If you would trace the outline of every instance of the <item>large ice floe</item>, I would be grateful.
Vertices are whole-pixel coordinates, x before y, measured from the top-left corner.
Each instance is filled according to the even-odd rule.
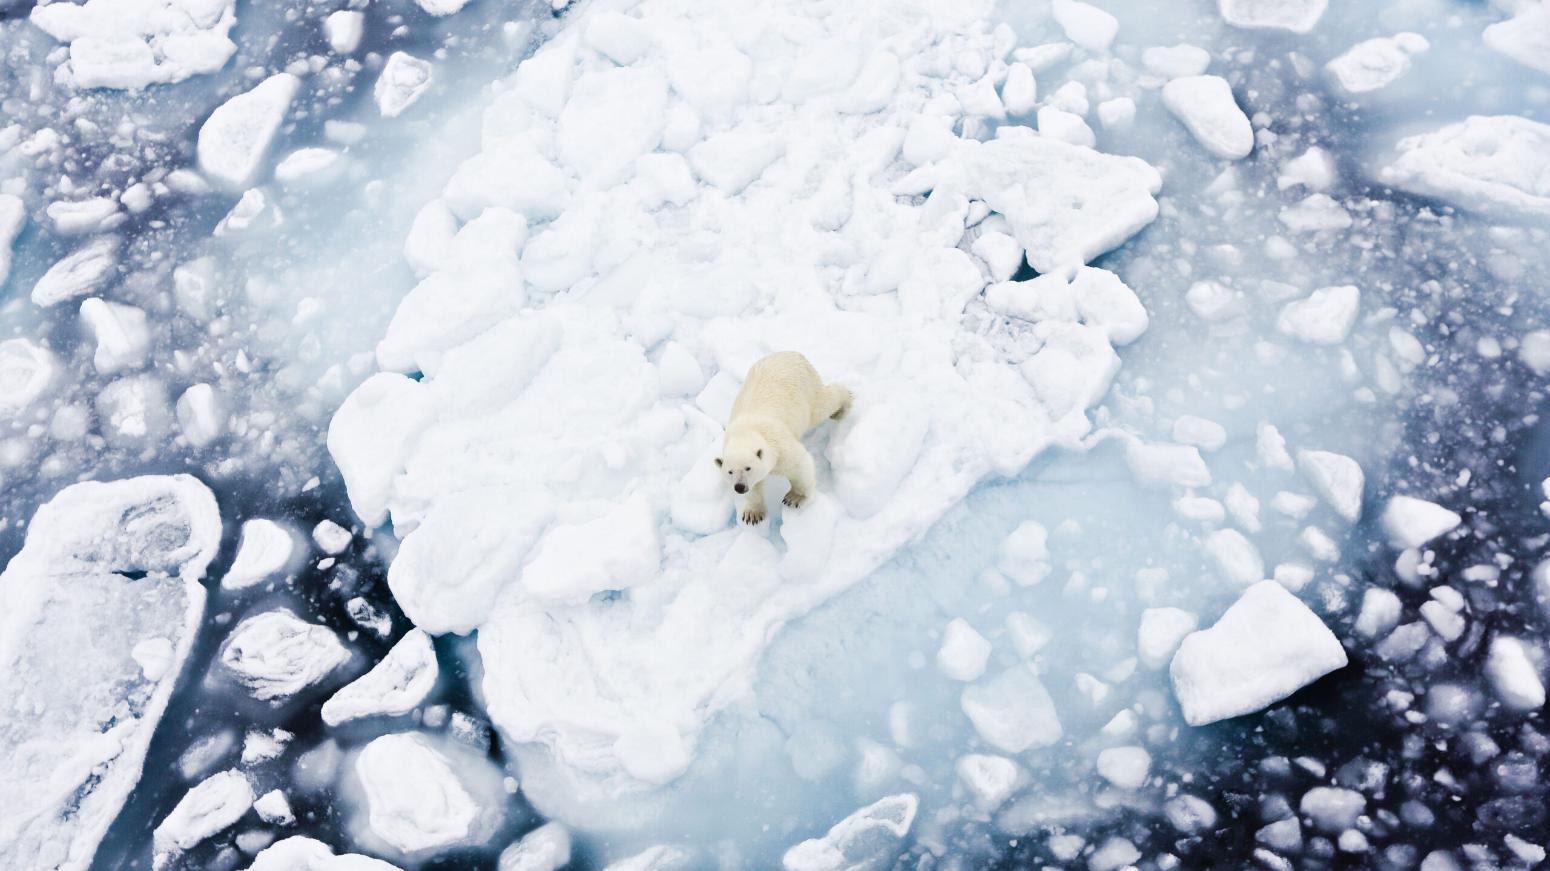
[[[88,868],[101,838],[140,778],[147,747],[198,632],[206,597],[200,581],[221,540],[221,520],[213,494],[197,479],[182,475],[134,478],[110,483],[79,483],[66,488],[38,510],[28,528],[25,544],[0,577],[0,759],[5,760],[0,792],[0,868]]]
[[[496,90],[485,116],[482,149],[456,169],[441,198],[423,209],[405,246],[424,278],[403,300],[376,351],[381,370],[352,393],[332,420],[328,441],[358,516],[372,527],[388,519],[401,542],[388,581],[406,615],[428,633],[477,632],[488,711],[518,760],[525,793],[543,813],[593,829],[623,825],[654,812],[649,796],[689,771],[706,724],[747,697],[761,654],[780,627],[863,579],[989,476],[1015,474],[1048,445],[1079,446],[1120,362],[1114,349],[1145,330],[1145,308],[1116,275],[1083,267],[1154,220],[1161,177],[1146,163],[1004,126],[985,142],[953,132],[1002,115],[989,68],[1006,62],[1015,40],[987,26],[991,3],[936,0],[907,6],[859,1],[816,14],[798,3],[641,3],[627,15],[587,7]],[[814,437],[821,495],[755,528],[734,526],[730,501],[711,463],[740,377],[765,352],[796,349],[858,396],[851,416]],[[1004,321],[980,297],[1024,260],[1042,276],[999,286]],[[1069,3],[1067,28],[1103,24]],[[1034,741],[1060,729],[1035,714]]]
[[[1518,116],[1473,116],[1430,133],[1408,137],[1398,142],[1396,159],[1379,170],[1380,181],[1419,194],[1435,197],[1468,209],[1499,217],[1544,220],[1550,217],[1550,125]]]

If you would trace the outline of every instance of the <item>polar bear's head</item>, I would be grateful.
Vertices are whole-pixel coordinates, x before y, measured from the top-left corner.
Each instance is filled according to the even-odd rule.
[[[744,494],[764,480],[772,471],[775,460],[774,452],[762,436],[752,432],[734,432],[728,434],[721,455],[715,459],[716,465],[722,470],[735,493]]]

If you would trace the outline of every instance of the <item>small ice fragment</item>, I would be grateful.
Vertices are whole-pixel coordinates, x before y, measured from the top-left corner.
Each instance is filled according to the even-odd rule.
[[[1118,32],[1119,22],[1113,15],[1097,7],[1079,0],[1054,0],[1052,13],[1055,20],[1073,43],[1091,52],[1107,52]]]
[[[1379,37],[1360,42],[1326,64],[1325,68],[1339,89],[1349,95],[1359,95],[1379,90],[1395,82],[1411,68],[1413,55],[1425,52],[1430,48],[1429,42],[1420,34],[1405,32],[1392,37]]]
[[[4,285],[9,275],[13,256],[12,246],[26,224],[27,216],[25,202],[18,196],[8,193],[0,193],[0,286]]]
[[[1176,830],[1187,835],[1199,834],[1214,828],[1218,818],[1217,812],[1211,804],[1195,796],[1185,794],[1177,796],[1165,803],[1163,810],[1166,817]]]
[[[120,242],[116,236],[95,238],[52,265],[36,283],[31,292],[31,302],[41,307],[47,307],[95,292],[104,286],[114,275],[118,262]]]
[[[1297,456],[1299,468],[1317,493],[1345,520],[1353,522],[1360,518],[1365,477],[1360,465],[1353,458],[1333,452],[1314,450],[1299,450]]]
[[[118,202],[109,197],[97,197],[76,201],[59,201],[50,204],[45,211],[59,236],[84,235],[114,228],[122,223],[123,219]]]
[[[968,754],[958,759],[954,767],[958,777],[973,796],[977,807],[987,813],[999,808],[1016,790],[1022,778],[1022,773],[1018,765],[1012,760],[1002,756],[985,754]]]
[[[155,829],[153,839],[159,867],[166,861],[162,857],[188,850],[213,835],[231,826],[253,806],[255,798],[252,786],[246,775],[236,770],[227,770],[211,776],[189,791]]]
[[[1052,569],[1047,543],[1047,530],[1035,521],[1029,520],[1020,524],[1000,545],[997,567],[1001,572],[1020,586],[1032,586],[1043,580]]]
[[[1247,589],[1212,628],[1191,633],[1182,643],[1170,669],[1174,690],[1189,725],[1197,726],[1257,711],[1286,697],[1324,675],[1347,665],[1347,655],[1334,635],[1309,608],[1275,581],[1263,581]]]
[[[1049,746],[1059,741],[1063,735],[1063,730],[1051,697],[1032,669],[1026,666],[1015,666],[994,677],[967,687],[961,695],[961,706],[982,739],[1003,752],[1020,753],[1031,748]]]
[[[338,555],[349,547],[353,539],[352,532],[331,520],[325,519],[316,524],[311,536],[315,544],[325,553],[331,555]]]
[[[392,647],[384,658],[367,673],[338,691],[322,707],[321,714],[323,721],[330,726],[369,716],[393,716],[405,714],[422,704],[436,684],[439,674],[437,659],[429,635],[419,628],[411,630]]]
[[[248,617],[238,624],[222,647],[219,658],[222,665],[259,700],[284,700],[323,680],[350,659],[350,652],[327,627],[302,621],[288,610],[278,608]]]
[[[1459,514],[1434,503],[1413,497],[1400,495],[1391,498],[1384,510],[1381,519],[1382,526],[1392,544],[1399,548],[1418,548],[1438,537],[1454,530],[1463,522]]]
[[[245,589],[268,580],[283,571],[291,561],[295,547],[295,540],[288,529],[268,519],[255,518],[244,522],[236,557],[221,582],[222,589],[233,590]]]
[[[1119,789],[1129,791],[1137,790],[1144,785],[1150,772],[1151,756],[1145,749],[1137,746],[1124,746],[1105,749],[1099,753],[1096,763],[1096,769],[1103,778]]]
[[[1223,529],[1211,533],[1205,537],[1203,544],[1207,554],[1211,556],[1220,574],[1229,581],[1241,584],[1252,584],[1264,579],[1264,562],[1257,548],[1241,533],[1233,529]]]
[[[1401,602],[1393,592],[1382,588],[1370,588],[1364,594],[1360,610],[1353,627],[1357,633],[1368,638],[1376,638],[1387,634],[1397,625],[1401,612]]]
[[[1043,137],[1077,146],[1091,148],[1096,144],[1096,136],[1081,116],[1052,106],[1044,106],[1038,110],[1037,119],[1039,133]]]
[[[1112,131],[1125,131],[1132,127],[1136,114],[1137,108],[1134,100],[1129,97],[1119,97],[1100,102],[1097,108],[1098,117],[1104,129]]]
[[[398,867],[380,860],[357,854],[334,854],[330,847],[312,838],[297,836],[278,841],[258,853],[248,871],[399,871]]]
[[[886,797],[853,813],[834,825],[823,837],[804,841],[790,848],[782,857],[782,868],[786,871],[843,871],[847,869],[878,868],[887,866],[903,846],[903,840],[910,830],[918,808],[918,797],[911,792]]]
[[[275,825],[288,826],[295,823],[295,818],[285,794],[280,789],[274,789],[255,800],[253,807],[262,821]]]
[[[421,97],[431,84],[433,67],[430,63],[401,51],[395,51],[389,56],[374,86],[374,98],[383,117],[390,118],[399,116]]]
[[[1147,608],[1141,616],[1138,634],[1138,655],[1143,666],[1150,669],[1158,669],[1170,662],[1182,641],[1198,627],[1198,618],[1194,613],[1173,607]]]
[[[271,76],[250,90],[229,99],[215,110],[199,129],[197,143],[197,155],[201,170],[212,179],[233,190],[249,187],[257,178],[263,160],[302,82],[296,76],[283,72]]]
[[[468,0],[416,0],[417,5],[427,13],[435,17],[444,17],[454,14],[462,9],[467,4]]]
[[[1031,658],[1046,646],[1053,636],[1050,630],[1030,615],[1021,611],[1013,611],[1007,615],[1005,622],[1007,630],[1018,656],[1025,660]]]
[[[977,680],[984,672],[991,650],[991,644],[969,624],[961,618],[956,618],[947,625],[936,659],[939,670],[950,679],[965,682]]]
[[[1472,116],[1438,130],[1402,139],[1395,147],[1396,159],[1378,172],[1379,181],[1413,193],[1443,199],[1469,210],[1512,219],[1538,221],[1550,217],[1550,199],[1539,181],[1550,164],[1550,125],[1515,115]]]
[[[1366,808],[1366,799],[1361,793],[1348,789],[1328,787],[1314,787],[1304,794],[1298,807],[1302,815],[1310,819],[1316,829],[1329,834],[1334,834],[1353,828]]]
[[[365,17],[364,13],[356,10],[339,10],[331,13],[324,19],[324,30],[327,41],[334,52],[341,54],[352,54],[358,47],[363,36]]]
[[[189,444],[196,448],[206,447],[224,432],[226,423],[221,400],[211,385],[202,382],[188,387],[175,403],[175,413],[181,432]]]
[[[1147,443],[1138,440],[1127,443],[1125,450],[1125,460],[1134,479],[1144,487],[1203,487],[1211,485],[1212,476],[1198,449],[1192,446],[1166,443]]]
[[[1326,9],[1329,0],[1218,0],[1219,13],[1228,24],[1238,28],[1253,29],[1277,29],[1305,35],[1316,26]]]
[[[1533,661],[1529,656],[1527,644],[1518,639],[1506,636],[1497,636],[1491,643],[1485,667],[1485,672],[1499,699],[1509,708],[1519,711],[1534,711],[1544,707],[1546,700],[1545,686]]]
[[[570,864],[572,852],[571,832],[559,822],[549,822],[529,832],[500,854],[497,871],[557,871]]]
[[[1173,46],[1156,46],[1147,48],[1141,53],[1142,64],[1151,72],[1168,79],[1201,75],[1205,73],[1210,64],[1211,56],[1206,50],[1194,45],[1180,43]]]
[[[1337,170],[1333,156],[1325,149],[1314,146],[1309,148],[1301,155],[1282,165],[1280,173],[1277,178],[1277,187],[1283,190],[1299,185],[1316,192],[1323,192],[1332,188],[1337,178]]]
[[[124,445],[145,444],[161,437],[169,425],[170,412],[165,387],[160,381],[148,375],[134,375],[116,380],[105,387],[97,396],[94,405],[104,434],[110,441]]]
[[[275,180],[283,185],[292,186],[323,183],[336,177],[343,163],[340,152],[333,149],[316,147],[296,149],[280,161],[274,171]]]
[[[1201,146],[1214,155],[1231,160],[1246,158],[1254,147],[1254,133],[1248,118],[1236,102],[1229,84],[1221,76],[1201,75],[1171,79],[1162,89],[1162,99],[1168,110],[1180,120]]]
[[[1005,80],[1002,85],[1001,100],[1007,113],[1014,116],[1021,116],[1029,113],[1035,108],[1037,97],[1037,83],[1033,72],[1027,64],[1015,62],[1008,66]]]
[[[1324,193],[1314,193],[1296,203],[1280,209],[1277,218],[1291,230],[1298,233],[1314,233],[1324,231],[1341,231],[1350,228],[1354,222],[1351,216],[1339,202]]]
[[[1360,292],[1354,285],[1320,288],[1302,300],[1292,302],[1283,307],[1278,317],[1277,329],[1284,334],[1312,344],[1334,345],[1344,341],[1355,322],[1359,306]]]

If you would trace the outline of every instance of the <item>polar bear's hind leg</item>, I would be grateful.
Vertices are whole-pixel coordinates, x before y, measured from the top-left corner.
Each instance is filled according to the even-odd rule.
[[[850,390],[842,385],[834,383],[824,385],[821,391],[817,416],[819,420],[828,419],[839,420],[845,417],[851,407],[853,396]]]

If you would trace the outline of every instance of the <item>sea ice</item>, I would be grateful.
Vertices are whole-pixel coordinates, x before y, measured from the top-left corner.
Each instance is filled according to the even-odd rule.
[[[213,180],[233,190],[248,188],[257,178],[270,146],[278,131],[301,84],[301,79],[288,73],[276,73],[246,92],[231,98],[215,109],[198,131],[197,153],[200,169]]]
[[[1546,691],[1537,667],[1528,654],[1528,646],[1521,640],[1506,636],[1498,636],[1492,640],[1485,666],[1485,673],[1497,695],[1507,707],[1520,711],[1535,711],[1544,707],[1546,700]]]
[[[1257,711],[1288,696],[1322,676],[1346,665],[1348,659],[1338,640],[1308,607],[1274,581],[1262,581],[1247,589],[1211,628],[1195,632],[1184,639],[1169,668],[1175,693],[1189,725],[1197,726]]]
[[[1198,617],[1193,613],[1177,608],[1163,607],[1147,609],[1142,613],[1138,633],[1138,654],[1143,666],[1150,669],[1159,669],[1170,662],[1182,641],[1198,627]]]
[[[307,837],[297,836],[277,841],[258,853],[248,871],[400,871],[399,867],[371,857],[354,854],[335,854],[326,844]]]
[[[1482,41],[1488,48],[1525,66],[1543,73],[1550,73],[1550,8],[1543,2],[1526,2],[1515,5],[1516,13],[1512,18],[1487,26],[1482,35]]]
[[[48,392],[59,370],[54,355],[47,349],[26,338],[14,338],[0,341],[0,416],[13,416],[22,411]]]
[[[1281,333],[1311,344],[1334,345],[1344,342],[1355,322],[1359,307],[1360,293],[1357,287],[1349,285],[1319,288],[1304,299],[1287,303],[1280,311],[1277,321],[1277,328]]]
[[[1103,778],[1119,789],[1130,791],[1136,790],[1144,786],[1150,772],[1151,756],[1145,749],[1137,746],[1123,746],[1104,749],[1098,755],[1096,762],[1096,769]]]
[[[93,239],[52,265],[36,283],[31,292],[31,302],[41,307],[47,307],[92,293],[103,287],[116,273],[119,258],[120,240],[115,236],[106,236]]]
[[[1314,787],[1304,794],[1299,803],[1299,811],[1311,821],[1316,829],[1331,835],[1353,828],[1366,808],[1366,798],[1360,793],[1349,789],[1329,787]]]
[[[381,115],[388,118],[399,116],[421,97],[431,84],[434,67],[428,62],[401,51],[394,51],[388,58],[374,86],[374,97]]]
[[[1412,64],[1411,56],[1425,52],[1430,48],[1429,42],[1420,34],[1405,32],[1391,37],[1374,38],[1358,43],[1328,63],[1326,69],[1338,87],[1347,94],[1358,95],[1382,89],[1396,81],[1408,71]]]
[[[62,200],[51,203],[44,211],[53,225],[56,234],[63,236],[85,235],[113,229],[122,224],[124,219],[118,202],[110,197],[95,197],[82,200],[68,201]]]
[[[255,800],[253,804],[254,809],[262,821],[275,825],[287,826],[295,824],[295,816],[285,795],[280,789],[274,789]]]
[[[0,287],[3,287],[9,276],[13,255],[12,246],[26,224],[27,214],[25,202],[19,197],[10,193],[0,193]]]
[[[1126,464],[1137,483],[1147,487],[1203,487],[1211,484],[1212,478],[1209,468],[1195,446],[1165,443],[1148,443],[1137,440],[1126,442],[1125,453]]]
[[[59,78],[77,88],[110,88],[140,90],[151,85],[180,82],[192,76],[214,72],[224,66],[237,49],[229,34],[236,21],[234,0],[88,0],[84,3],[59,2],[36,5],[29,14],[32,23],[55,39],[69,44],[68,59],[58,69]]]
[[[1113,15],[1097,7],[1079,0],[1053,0],[1052,13],[1055,20],[1073,43],[1089,51],[1096,52],[1107,51],[1117,35],[1119,22]]]
[[[144,363],[151,341],[150,331],[145,312],[141,309],[92,297],[83,301],[79,311],[81,321],[96,343],[93,361],[97,371],[104,375],[141,367]]]
[[[164,867],[177,853],[188,850],[213,835],[233,825],[252,808],[255,798],[252,784],[245,774],[234,769],[216,773],[189,790],[162,822],[156,827],[153,840],[156,853],[156,868]]]
[[[384,735],[373,740],[360,751],[352,768],[363,793],[363,838],[409,857],[423,857],[458,845],[479,845],[492,834],[502,812],[487,784],[478,781],[489,778],[488,764],[453,756],[434,747],[424,735],[409,732]]]
[[[1048,746],[1059,741],[1064,734],[1053,700],[1031,667],[1019,665],[966,688],[961,695],[961,706],[980,736],[988,743],[1006,753],[1021,753],[1031,748]]]
[[[1360,465],[1353,458],[1333,452],[1317,450],[1300,450],[1297,454],[1298,467],[1315,491],[1345,520],[1353,522],[1360,518],[1365,477]]]
[[[193,477],[178,475],[73,484],[38,509],[27,529],[25,543],[0,576],[0,693],[8,701],[0,711],[0,756],[7,760],[5,777],[0,778],[0,867],[86,869],[99,842],[140,778],[146,750],[195,639],[204,610],[205,590],[199,580],[219,547],[222,523],[211,491]]]
[[[352,10],[339,10],[330,13],[324,20],[324,32],[330,46],[335,52],[342,54],[352,54],[359,46],[364,30],[365,16],[363,12]]]
[[[254,518],[243,523],[237,553],[221,582],[222,589],[235,590],[244,589],[277,577],[291,564],[296,545],[294,534],[284,526],[264,518]]]
[[[349,660],[350,652],[328,627],[303,621],[286,608],[278,608],[246,618],[234,628],[221,649],[219,657],[222,666],[257,699],[279,703],[322,681]]]
[[[1545,181],[1550,163],[1550,125],[1513,115],[1496,116],[1473,116],[1430,133],[1408,137],[1397,142],[1395,160],[1378,170],[1379,181],[1414,193],[1442,199],[1471,210],[1502,217],[1540,221],[1550,216],[1550,188]]]
[[[1235,583],[1247,585],[1263,580],[1265,576],[1264,562],[1257,547],[1241,533],[1233,529],[1221,529],[1208,534],[1203,540],[1203,547],[1215,564],[1219,573],[1226,579]]]
[[[570,864],[572,853],[572,844],[569,830],[560,823],[549,822],[529,832],[501,853],[497,871],[556,871]]]
[[[438,663],[430,638],[422,629],[411,630],[392,647],[384,658],[366,674],[339,690],[321,708],[322,721],[331,726],[368,716],[394,716],[408,713],[421,704],[435,686],[439,675]]]
[[[1142,64],[1151,72],[1168,79],[1203,75],[1208,68],[1211,60],[1210,53],[1204,49],[1194,45],[1182,44],[1171,46],[1156,46],[1145,49],[1141,54]]]
[[[889,866],[903,845],[903,840],[912,826],[919,804],[918,797],[911,792],[886,797],[853,813],[834,825],[824,837],[804,841],[790,848],[781,859],[784,871],[878,871]]]
[[[978,808],[983,812],[996,811],[1019,787],[1025,777],[1016,762],[1004,756],[981,754],[969,754],[959,758],[955,764],[955,770],[959,778],[972,795]]]
[[[1212,154],[1230,160],[1238,160],[1248,156],[1254,145],[1254,133],[1248,118],[1239,107],[1226,80],[1214,74],[1173,78],[1162,88],[1162,99],[1167,109],[1180,120],[1200,145]]]
[[[1391,543],[1400,548],[1418,548],[1455,529],[1462,523],[1462,517],[1457,513],[1434,503],[1410,496],[1398,495],[1390,498],[1381,516],[1381,524]]]
[[[348,549],[353,540],[353,535],[350,530],[331,520],[325,519],[316,524],[312,532],[311,537],[315,545],[324,553],[330,555],[338,555]]]
[[[992,649],[990,642],[975,630],[967,621],[957,617],[948,624],[943,635],[943,640],[936,657],[939,670],[952,680],[967,682],[975,681],[983,674]]]
[[[222,435],[226,427],[225,410],[223,398],[210,384],[196,383],[185,389],[176,402],[174,409],[180,432],[188,444],[196,448],[206,447]]]
[[[1218,0],[1219,11],[1224,20],[1234,27],[1258,29],[1277,29],[1305,35],[1317,25],[1328,5],[1328,0]]]

